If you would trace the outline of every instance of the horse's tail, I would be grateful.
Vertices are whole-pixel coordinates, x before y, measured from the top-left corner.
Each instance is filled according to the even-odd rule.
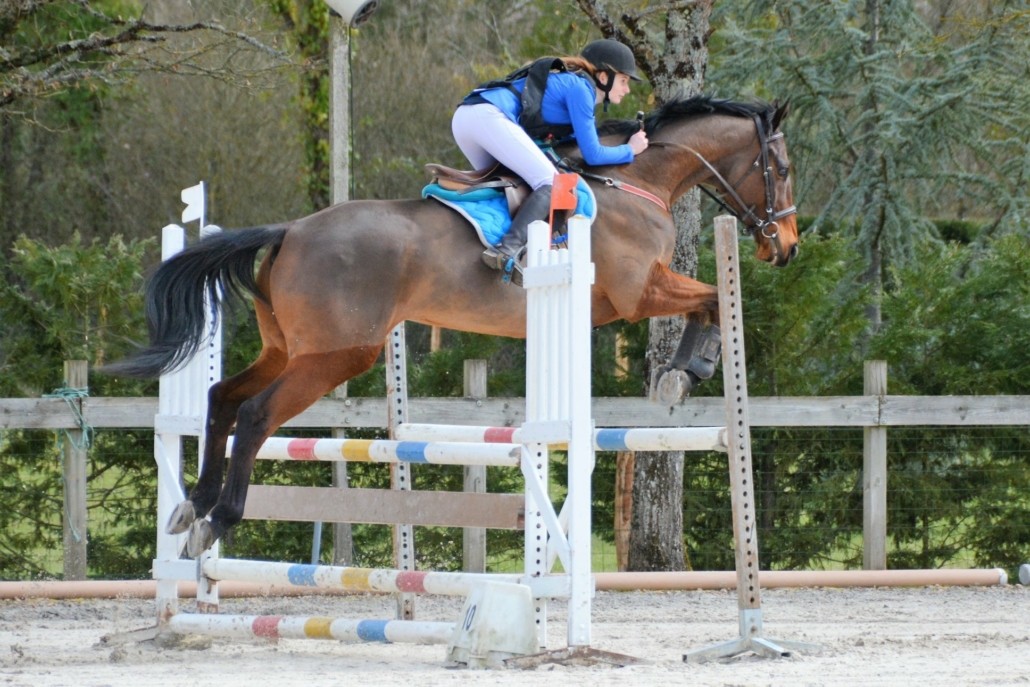
[[[261,293],[255,279],[255,262],[259,252],[266,247],[279,248],[287,230],[281,226],[268,226],[229,231],[211,235],[164,262],[148,281],[145,299],[145,314],[149,332],[149,345],[129,357],[106,366],[99,371],[106,374],[142,378],[154,378],[180,367],[193,357],[213,333],[205,329],[205,308],[210,305],[217,323],[223,300],[230,304],[244,299],[247,293],[267,301],[267,296]]]

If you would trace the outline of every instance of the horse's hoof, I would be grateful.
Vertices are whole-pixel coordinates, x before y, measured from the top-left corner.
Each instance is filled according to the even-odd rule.
[[[693,387],[690,379],[685,371],[667,368],[669,366],[659,366],[653,375],[650,396],[651,402],[669,406],[673,405],[691,392]]]
[[[659,366],[652,371],[649,387],[649,402],[654,403],[659,403],[658,388],[659,382],[668,372],[672,370],[671,366],[665,364]]]
[[[187,531],[196,519],[196,513],[192,501],[187,500],[180,503],[173,512],[166,527],[166,534],[176,535]]]
[[[187,554],[189,558],[196,558],[214,544],[216,540],[211,524],[205,519],[200,519],[193,522],[189,530],[189,534],[187,540]]]

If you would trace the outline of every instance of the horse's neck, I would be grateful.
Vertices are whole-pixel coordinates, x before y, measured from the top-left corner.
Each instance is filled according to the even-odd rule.
[[[688,190],[711,179],[712,173],[698,157],[702,156],[718,169],[723,166],[721,161],[736,152],[741,135],[747,133],[747,120],[735,121],[735,118],[711,116],[699,118],[661,130],[652,137],[653,143],[626,171],[639,181],[659,189],[659,195],[668,200],[670,206]]]

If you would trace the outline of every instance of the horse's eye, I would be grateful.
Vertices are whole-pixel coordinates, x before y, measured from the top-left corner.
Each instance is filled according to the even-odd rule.
[[[779,167],[777,170],[778,175],[782,178],[787,178],[789,174],[789,168],[785,166],[783,167]]]

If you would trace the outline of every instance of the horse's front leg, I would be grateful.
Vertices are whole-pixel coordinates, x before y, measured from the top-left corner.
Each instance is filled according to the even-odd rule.
[[[653,369],[650,387],[650,400],[671,405],[687,395],[703,381],[713,377],[721,354],[721,333],[719,327],[712,324],[718,318],[718,294],[716,288],[676,273],[657,263],[652,269],[638,306],[635,319],[683,314],[687,320],[678,345],[669,362]]]
[[[649,397],[652,402],[671,405],[692,392],[700,383],[713,377],[721,355],[721,330],[716,324],[706,325],[707,316],[697,313],[687,314],[687,319],[677,349],[667,364],[657,366],[652,372]]]

